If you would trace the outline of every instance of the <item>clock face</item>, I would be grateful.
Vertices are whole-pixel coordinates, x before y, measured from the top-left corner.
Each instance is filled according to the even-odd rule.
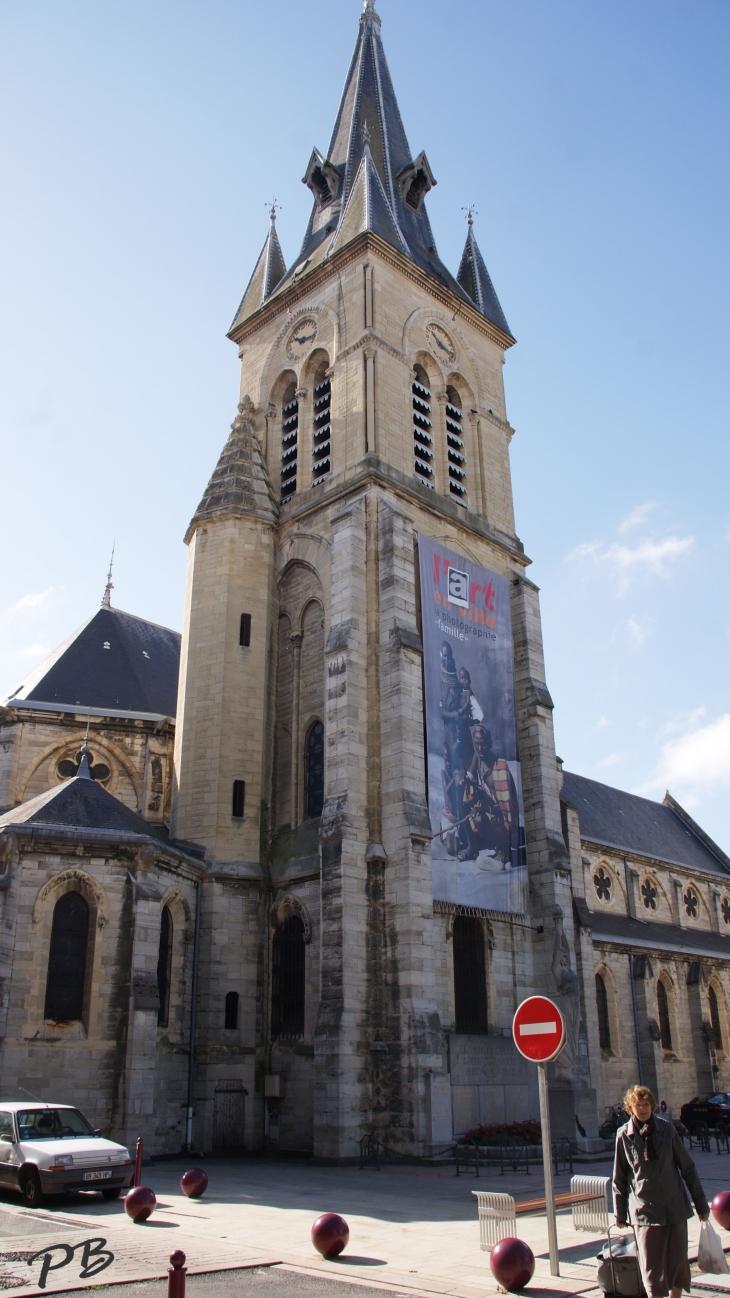
[[[456,360],[456,352],[453,344],[449,336],[446,332],[440,325],[433,323],[427,326],[426,332],[435,349],[436,355],[441,360],[453,365]]]
[[[317,321],[312,318],[305,318],[295,328],[289,338],[286,349],[289,359],[296,360],[302,357],[311,349],[317,336],[318,328]]]

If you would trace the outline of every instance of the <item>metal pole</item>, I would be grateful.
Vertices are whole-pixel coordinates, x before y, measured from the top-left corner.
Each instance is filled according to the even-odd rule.
[[[142,1183],[143,1144],[143,1138],[139,1136],[136,1143],[135,1162],[133,1182],[133,1186],[138,1188]]]
[[[554,1196],[550,1120],[546,1064],[538,1063],[539,1094],[546,1208],[551,1276],[559,1276],[559,1258]]]
[[[198,976],[200,928],[201,912],[201,881],[196,883],[196,906],[194,940],[191,1003],[188,1084],[186,1132],[186,1152],[193,1152],[193,1143],[192,1139],[193,1127],[194,1094],[195,1072],[195,1042]]]

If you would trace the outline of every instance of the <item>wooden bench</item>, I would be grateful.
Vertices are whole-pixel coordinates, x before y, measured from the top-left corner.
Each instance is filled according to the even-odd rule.
[[[557,1210],[572,1208],[574,1229],[600,1233],[607,1233],[609,1222],[609,1191],[610,1181],[606,1178],[582,1176],[572,1176],[571,1181],[571,1191],[555,1194],[555,1206]],[[547,1200],[543,1197],[524,1200],[516,1203],[512,1195],[479,1191],[471,1191],[477,1197],[480,1229],[480,1246],[483,1251],[490,1251],[499,1240],[515,1233],[517,1216],[545,1212]]]

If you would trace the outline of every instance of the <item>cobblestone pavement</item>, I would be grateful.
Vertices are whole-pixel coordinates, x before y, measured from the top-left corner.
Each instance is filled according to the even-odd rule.
[[[199,1160],[210,1176],[209,1189],[201,1200],[187,1200],[179,1190],[179,1177],[187,1164],[171,1161],[145,1167],[143,1179],[158,1195],[158,1208],[146,1226],[134,1226],[124,1214],[122,1202],[109,1203],[90,1193],[49,1201],[41,1212],[31,1213],[8,1193],[0,1199],[0,1283],[8,1296],[78,1289],[83,1240],[104,1238],[115,1262],[82,1281],[83,1287],[123,1283],[165,1275],[171,1248],[183,1248],[191,1272],[207,1273],[188,1281],[190,1298],[204,1293],[251,1293],[281,1284],[296,1289],[295,1279],[272,1280],[264,1265],[278,1263],[277,1274],[301,1277],[303,1298],[312,1294],[310,1280],[326,1293],[328,1278],[393,1294],[469,1297],[497,1292],[486,1254],[480,1250],[474,1189],[500,1190],[523,1200],[542,1194],[542,1169],[532,1167],[530,1175],[493,1172],[455,1176],[454,1166],[368,1169],[319,1167],[295,1159]],[[597,1298],[594,1259],[603,1237],[574,1233],[570,1212],[558,1214],[561,1277],[550,1277],[545,1214],[518,1218],[518,1232],[536,1254],[536,1272],[529,1291],[535,1295],[592,1294]],[[349,1247],[338,1261],[322,1260],[312,1248],[309,1233],[314,1218],[323,1211],[337,1211],[347,1218],[351,1231]],[[74,1248],[73,1261],[47,1274],[45,1290],[37,1285],[41,1262],[28,1269],[25,1259],[6,1257],[29,1250],[39,1252],[56,1242]],[[730,1156],[700,1154],[696,1160],[709,1197],[730,1185]],[[697,1295],[709,1298],[710,1288],[730,1294],[721,1277],[697,1277]],[[576,1167],[580,1173],[609,1176],[610,1161]],[[126,1287],[121,1294],[155,1297],[159,1286]],[[569,1173],[558,1175],[555,1189],[568,1189]],[[699,1222],[690,1222],[690,1242],[696,1248]],[[22,1287],[11,1279],[23,1276]],[[213,1282],[208,1273],[221,1272]]]

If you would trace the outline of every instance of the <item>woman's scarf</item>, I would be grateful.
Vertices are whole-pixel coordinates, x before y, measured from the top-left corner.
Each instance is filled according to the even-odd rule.
[[[640,1125],[635,1117],[633,1118],[634,1129],[643,1140],[643,1157],[644,1161],[658,1161],[659,1155],[657,1147],[658,1143],[658,1133],[653,1113],[651,1117],[646,1123]]]

